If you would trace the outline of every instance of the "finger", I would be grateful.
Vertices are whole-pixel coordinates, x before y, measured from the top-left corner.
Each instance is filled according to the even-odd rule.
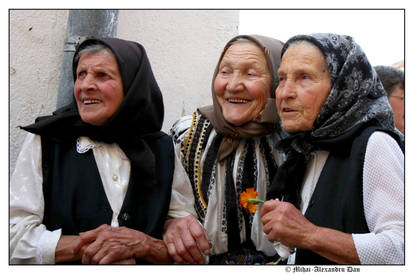
[[[181,264],[185,263],[184,259],[177,253],[174,243],[169,243],[167,244],[168,252],[169,254],[174,261]]]
[[[194,259],[192,257],[191,253],[187,250],[186,246],[182,240],[183,236],[184,238],[185,233],[182,235],[181,233],[181,237],[178,237],[174,240],[175,248],[177,252],[177,254],[183,258],[185,264],[186,263],[194,264],[196,263]],[[189,232],[185,234],[190,234]]]
[[[117,254],[117,250],[121,244],[117,241],[113,239],[109,239],[109,240],[103,242],[101,247],[91,259],[90,262],[92,264],[101,264],[101,262],[103,258],[107,258],[107,260],[105,261],[109,261],[109,258],[108,258],[110,254],[115,253]],[[122,258],[117,258],[111,261],[115,261],[119,259],[123,259],[127,257],[120,257]],[[111,262],[106,262],[108,263],[110,263]]]
[[[269,235],[272,229],[271,225],[269,223],[265,223],[265,225],[263,222],[263,231],[268,237],[268,233]]]
[[[169,256],[176,262],[181,264],[185,263],[184,259],[179,255],[177,250],[176,249],[175,245],[175,241],[179,236],[175,234],[175,233],[173,229],[167,229],[163,235],[163,240],[165,243],[167,247]]]
[[[269,200],[265,202],[264,203],[261,208],[260,215],[262,217],[272,210],[276,209],[280,202],[278,199],[274,199],[276,200]]]
[[[101,253],[105,255],[102,257],[96,259],[100,260],[97,262],[100,264],[110,264],[114,263],[118,261],[127,260],[125,259],[133,258],[133,250],[122,244],[116,243],[114,244],[108,245],[106,249],[106,247],[103,248],[105,249],[103,253]]]
[[[92,260],[92,259],[101,248],[103,243],[101,239],[98,239],[89,245],[84,251],[82,258],[82,263],[85,264],[90,264]]]
[[[268,227],[270,228],[267,228],[267,232],[265,232],[267,236],[268,241],[272,242],[277,241],[275,242],[280,242],[280,236],[278,232],[274,229],[272,227]]]
[[[83,243],[89,243],[95,240],[96,240],[98,234],[103,231],[112,229],[110,228],[112,227],[106,224],[103,224],[95,229],[80,233],[79,235]]]
[[[182,241],[186,249],[187,250],[194,261],[194,262],[191,263],[204,263],[204,259],[202,254],[199,248],[196,240],[192,235],[192,233],[186,233],[182,234]]]
[[[84,248],[85,247],[87,243],[84,243],[82,239],[78,236],[73,242],[74,246],[73,251],[77,254],[81,254],[82,250],[82,248]]]
[[[95,255],[90,258],[89,264],[99,264],[102,258],[103,258],[107,255],[108,249],[104,249],[102,248],[100,249],[99,249]]]
[[[196,241],[198,247],[201,251],[203,253],[207,255],[209,255],[211,247],[211,245],[209,237],[204,228],[199,224],[197,220],[195,220],[189,224],[189,229],[193,237]]]

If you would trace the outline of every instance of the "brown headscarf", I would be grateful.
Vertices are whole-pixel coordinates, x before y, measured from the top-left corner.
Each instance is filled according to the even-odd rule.
[[[275,97],[275,89],[278,84],[277,72],[281,59],[281,51],[283,46],[283,42],[272,38],[258,35],[240,35],[233,38],[227,43],[222,52],[215,70],[212,81],[212,91],[213,105],[200,108],[199,111],[210,121],[217,133],[222,134],[224,138],[220,146],[218,153],[218,160],[220,161],[232,153],[239,146],[239,139],[262,136],[270,133],[279,127],[279,118],[276,110]],[[267,99],[267,104],[260,114],[252,120],[240,126],[235,126],[226,121],[223,115],[221,107],[218,102],[215,92],[214,86],[214,82],[218,72],[221,61],[227,50],[235,41],[241,39],[245,39],[258,45],[263,51],[272,76],[272,83],[270,93],[270,98]]]

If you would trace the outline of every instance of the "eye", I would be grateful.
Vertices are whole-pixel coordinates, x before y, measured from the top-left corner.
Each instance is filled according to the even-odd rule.
[[[108,77],[110,76],[105,72],[101,71],[96,73],[97,77],[103,78]]]
[[[219,72],[220,74],[225,75],[229,74],[230,73],[230,69],[226,67],[222,68],[221,68]]]
[[[278,81],[280,82],[285,80],[286,79],[285,76],[278,76]]]
[[[247,73],[248,76],[256,76],[257,75],[256,71],[252,70],[249,70]]]
[[[86,71],[79,71],[77,75],[77,78],[84,78],[86,75]]]

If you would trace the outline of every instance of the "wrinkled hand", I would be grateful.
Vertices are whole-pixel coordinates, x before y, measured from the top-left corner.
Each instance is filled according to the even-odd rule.
[[[165,222],[163,240],[167,246],[169,255],[178,263],[201,264],[205,264],[205,260],[202,254],[209,255],[211,246],[209,237],[204,228],[202,227],[194,216],[190,215],[183,218],[170,219]]]
[[[82,241],[79,236],[71,235],[62,235],[59,240],[56,247],[55,254],[55,263],[59,263],[72,262],[80,260],[82,256],[83,252],[87,247],[87,243]]]
[[[263,230],[267,235],[269,241],[276,241],[288,246],[303,248],[307,247],[310,240],[311,242],[311,236],[317,229],[317,227],[309,221],[303,215],[293,204],[286,202],[282,202],[277,199],[266,201],[261,208],[261,220],[263,224]]]
[[[145,255],[147,251],[147,246],[145,243],[147,235],[139,231],[123,227],[112,227],[108,225],[102,225],[95,229],[87,232],[79,234],[81,239],[84,243],[90,243],[88,247],[83,251],[82,262],[84,264],[135,264],[135,257],[140,257]]]

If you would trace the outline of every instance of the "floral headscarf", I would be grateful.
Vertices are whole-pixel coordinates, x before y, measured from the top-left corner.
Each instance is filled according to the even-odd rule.
[[[395,136],[403,137],[394,127],[393,114],[384,89],[374,69],[369,62],[365,54],[351,36],[326,33],[327,34],[297,35],[287,41],[282,50],[282,56],[291,45],[300,41],[306,41],[318,47],[324,56],[329,69],[331,80],[331,91],[316,119],[311,131],[288,134],[286,138],[279,143],[279,148],[287,154],[287,160],[279,169],[278,176],[273,183],[268,194],[269,198],[284,196],[298,207],[300,202],[299,193],[310,152],[320,148],[328,150],[342,142],[353,139],[356,132],[369,125],[378,126]],[[296,176],[291,176],[292,172]]]
[[[283,48],[282,55],[294,41],[305,40],[315,45],[321,50],[325,57],[330,72],[332,89],[314,124],[314,128],[311,132],[311,137],[334,137],[339,135],[357,125],[375,119],[385,128],[390,130],[394,130],[394,126],[392,110],[387,99],[386,93],[374,69],[370,64],[366,56],[358,44],[349,36],[333,34],[315,34],[311,35],[302,35],[296,36],[290,39]]]

